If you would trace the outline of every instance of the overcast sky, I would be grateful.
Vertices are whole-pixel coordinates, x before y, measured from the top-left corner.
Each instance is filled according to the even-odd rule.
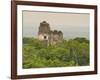
[[[37,37],[38,30],[40,22],[45,21],[47,21],[50,25],[51,30],[56,30],[54,29],[59,30],[61,30],[63,33],[64,38],[69,39],[77,37],[84,37],[88,39],[89,39],[89,14],[84,14],[68,13],[63,13],[47,12],[41,12],[27,11],[23,11],[23,36],[26,37]]]

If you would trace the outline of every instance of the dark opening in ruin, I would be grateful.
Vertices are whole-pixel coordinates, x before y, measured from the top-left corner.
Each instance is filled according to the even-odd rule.
[[[45,39],[48,37],[44,36],[44,40]]]

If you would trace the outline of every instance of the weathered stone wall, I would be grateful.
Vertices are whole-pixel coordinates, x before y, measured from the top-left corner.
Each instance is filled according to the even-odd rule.
[[[39,30],[38,34],[49,33],[50,32],[50,28],[49,24],[45,21],[44,21],[40,23]]]
[[[49,43],[47,44],[56,44],[58,42],[62,41],[63,37],[63,33],[61,31],[53,30],[55,31],[50,30],[50,26],[46,21],[42,21],[44,22],[41,22],[39,27],[38,36],[39,40],[43,40],[47,42]]]

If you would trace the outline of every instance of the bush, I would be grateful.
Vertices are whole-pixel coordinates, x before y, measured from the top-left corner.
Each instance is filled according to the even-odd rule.
[[[82,66],[89,65],[89,41],[83,38],[79,39],[80,38],[73,39],[66,41],[68,40],[63,40],[62,43],[59,43],[55,45],[46,46],[40,41],[34,38],[23,38],[23,68],[33,68],[38,67],[36,68],[43,67],[60,67],[75,66]]]

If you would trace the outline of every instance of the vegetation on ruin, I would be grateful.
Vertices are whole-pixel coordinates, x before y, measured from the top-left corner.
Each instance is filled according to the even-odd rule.
[[[67,40],[63,40],[62,43],[59,43],[55,45],[51,45],[47,46],[37,39],[33,38],[25,38],[24,36],[23,41],[23,68],[38,68],[42,67],[40,68],[45,67],[60,67],[75,66],[85,66],[89,65],[89,40],[88,40],[85,38],[78,38]]]

